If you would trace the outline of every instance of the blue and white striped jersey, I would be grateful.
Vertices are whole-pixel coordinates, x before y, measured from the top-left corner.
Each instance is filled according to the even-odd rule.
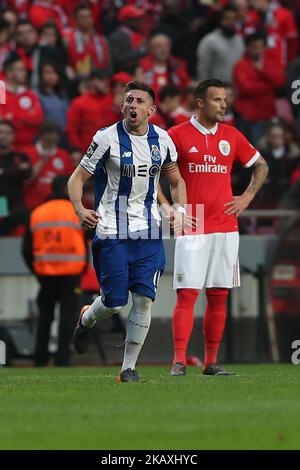
[[[177,156],[175,145],[166,131],[150,123],[146,134],[141,136],[131,134],[125,129],[124,120],[96,133],[90,146],[80,163],[88,172],[95,175],[95,194],[96,210],[100,217],[97,227],[97,234],[120,234],[121,230],[133,232],[150,228],[150,220],[154,219],[159,225],[160,218],[157,206],[157,187],[159,179],[160,170],[163,164],[176,162]]]

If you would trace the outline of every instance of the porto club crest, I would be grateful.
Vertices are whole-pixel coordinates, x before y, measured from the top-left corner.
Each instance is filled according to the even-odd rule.
[[[161,157],[160,151],[157,145],[151,145],[151,156],[152,160],[157,161],[158,161],[162,158]]]

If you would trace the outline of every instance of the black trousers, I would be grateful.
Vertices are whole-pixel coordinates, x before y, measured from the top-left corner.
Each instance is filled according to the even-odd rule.
[[[55,304],[59,303],[60,307],[59,318],[58,347],[57,353],[55,359],[55,365],[60,366],[68,366],[70,363],[70,345],[74,329],[78,315],[79,301],[79,294],[80,276],[39,276],[40,288],[38,299],[39,316],[37,332],[35,354],[35,366],[43,366],[47,365],[49,359],[48,348],[50,334],[51,324],[54,318]]]

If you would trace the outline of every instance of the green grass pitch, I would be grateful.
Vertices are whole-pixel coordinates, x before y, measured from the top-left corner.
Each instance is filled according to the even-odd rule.
[[[137,370],[145,382],[130,384],[116,382],[117,368],[56,368],[36,369],[0,368],[0,449],[129,449],[133,450],[236,449],[300,449],[300,366],[286,365],[234,365],[235,377],[208,377],[201,375],[201,368],[189,367],[186,377],[172,377],[168,375],[169,367],[141,367]]]

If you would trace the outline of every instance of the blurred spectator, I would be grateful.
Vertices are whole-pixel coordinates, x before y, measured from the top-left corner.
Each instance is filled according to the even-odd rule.
[[[209,24],[212,16],[209,11],[209,7],[202,2],[197,0],[162,0],[162,14],[160,19],[154,27],[154,31],[166,34],[170,37],[172,44],[172,54],[184,59],[187,63],[188,67],[188,71],[191,75],[195,75],[196,55],[196,50],[199,40],[212,29]]]
[[[91,142],[93,136],[98,129],[109,126],[119,119],[120,113],[115,111],[114,102],[114,98],[110,89],[110,81],[108,72],[100,69],[96,69],[91,72],[89,83],[89,91],[79,97],[74,99],[68,111],[67,120],[67,135],[70,144],[85,153]]]
[[[164,86],[168,84],[172,84],[182,89],[187,85],[190,79],[187,69],[185,61],[171,55],[171,49],[172,47],[171,40],[167,35],[160,33],[156,33],[149,39],[148,50],[149,52],[147,56],[140,61],[146,76],[146,83],[157,92]]]
[[[9,24],[9,32],[8,39],[10,43],[14,43],[15,40],[16,26],[18,22],[18,16],[15,10],[8,8],[7,8],[2,11],[2,16]]]
[[[62,134],[65,130],[66,124],[66,116],[69,105],[69,102],[66,96],[66,93],[63,87],[63,80],[57,65],[52,63],[45,63],[41,65],[40,73],[38,94],[44,113],[45,120],[52,121],[56,123],[59,127]]]
[[[225,114],[223,122],[226,124],[235,126],[235,105],[236,97],[235,93],[234,88],[230,85],[225,84],[225,89],[227,93],[226,108]]]
[[[0,217],[11,215],[17,211],[24,208],[24,204],[23,183],[31,176],[31,166],[26,154],[14,150],[14,139],[15,135],[14,128],[11,122],[2,120],[0,122],[0,197],[2,212],[0,210]]]
[[[16,30],[16,40],[17,52],[20,58],[24,64],[29,74],[31,75],[35,65],[38,61],[36,57],[38,50],[38,36],[37,32],[31,23],[27,20],[20,20],[17,25]]]
[[[274,55],[272,50],[266,48],[266,43],[265,36],[261,33],[254,33],[246,38],[246,52],[244,56],[236,65],[234,69],[234,82],[237,98],[236,97],[237,126],[240,130],[250,141],[255,147],[258,141],[265,133],[269,120],[276,115],[275,100],[275,95],[276,89],[283,86],[285,82],[284,69],[279,59]]]
[[[79,149],[72,147],[70,148],[69,149],[69,153],[74,169],[79,164],[83,156],[83,154]]]
[[[87,264],[87,251],[84,233],[67,195],[67,185],[68,177],[58,176],[53,181],[51,194],[48,201],[35,209],[31,214],[28,228],[23,241],[23,256],[28,266],[36,276],[40,284],[40,289],[38,295],[38,302],[39,314],[35,352],[35,366],[46,366],[49,359],[48,348],[51,325],[54,319],[55,306],[58,302],[60,309],[60,313],[58,333],[58,348],[55,358],[55,366],[70,366],[70,345],[75,322],[75,318],[78,307],[80,288],[80,277]]]
[[[66,47],[68,54],[71,71],[69,78],[82,77],[88,76],[93,68],[100,68],[111,73],[112,69],[111,56],[109,47],[106,38],[95,31],[92,11],[89,5],[85,4],[79,4],[75,9],[75,19],[76,27],[71,31],[66,33],[64,38]]]
[[[166,130],[173,126],[185,121],[190,118],[185,115],[181,114],[178,110],[180,105],[180,93],[178,88],[173,85],[167,85],[161,89],[159,93],[159,101],[157,107],[157,111],[150,117],[150,122]]]
[[[25,197],[26,207],[32,209],[45,202],[51,192],[51,185],[55,176],[64,175],[70,175],[73,170],[73,165],[69,154],[63,149],[58,146],[60,138],[60,129],[55,123],[45,122],[41,127],[39,139],[34,146],[26,148],[26,152],[32,165],[32,175],[25,188]]]
[[[281,198],[288,189],[290,177],[293,171],[300,162],[300,150],[299,146],[292,142],[289,142],[287,138],[287,134],[285,126],[279,122],[274,122],[269,124],[266,135],[259,141],[258,149],[267,161],[269,168],[268,178],[261,191],[262,193],[258,198],[264,205],[264,207],[276,207]]]
[[[122,113],[121,115],[120,107],[123,102],[124,95],[126,84],[132,80],[132,76],[125,72],[118,72],[112,76],[111,82],[112,86],[113,102],[113,110],[115,111],[117,120],[122,118]]]
[[[109,36],[109,40],[111,47],[113,62],[114,67],[116,71],[122,70],[129,71],[130,67],[137,63],[138,60],[146,54],[146,50],[145,46],[146,38],[143,31],[144,10],[138,8],[133,5],[125,5],[119,10],[118,19],[120,26]]]
[[[298,36],[296,24],[292,12],[286,8],[283,8],[277,0],[252,0],[252,6],[254,9],[250,13],[257,22],[260,29],[266,32],[268,37],[268,47],[277,49],[282,59],[284,64],[288,63],[296,57],[298,52]]]
[[[24,146],[33,144],[40,125],[43,119],[43,111],[38,97],[36,93],[26,87],[27,77],[26,69],[23,63],[17,54],[13,52],[5,61],[3,66],[6,83],[6,103],[0,106],[0,119],[11,120],[16,131],[15,144],[19,149]]]
[[[113,85],[115,91],[117,92],[118,91],[123,92],[126,84],[130,81],[133,80],[133,77],[129,74],[126,72],[118,72],[112,76],[112,87]]]
[[[68,18],[63,9],[60,5],[55,4],[54,0],[46,0],[38,1],[40,0],[35,0],[31,6],[29,12],[29,17],[30,21],[35,28],[39,31],[42,26],[46,23],[53,22],[61,33],[68,27]]]
[[[141,65],[139,64],[135,64],[135,66],[130,70],[129,68],[128,73],[130,73],[132,76],[132,80],[135,81],[146,82],[146,76],[144,71]]]
[[[47,62],[54,62],[61,72],[65,81],[66,77],[65,76],[65,71],[67,68],[68,59],[68,55],[65,49],[61,35],[55,24],[47,23],[41,27],[39,34],[39,45],[41,52],[41,60],[39,66],[40,69],[42,63]]]
[[[196,84],[195,85],[192,81],[188,86],[183,89],[180,109],[182,115],[186,115],[189,118],[193,115],[196,110],[196,105],[194,93],[195,88]]]
[[[62,49],[58,45],[59,40],[57,38],[56,45],[51,42],[47,44],[45,40],[48,36],[45,35],[44,28],[42,32],[43,38],[40,43],[39,40],[38,35],[32,24],[26,20],[18,21],[16,32],[17,53],[24,64],[29,75],[31,87],[35,89],[38,85],[39,70],[42,63],[46,61],[56,62],[58,67],[59,66],[63,69],[66,59],[66,55]],[[58,37],[60,36],[54,24],[52,26],[52,30],[54,28]]]
[[[91,8],[93,19],[94,24],[97,31],[102,32],[103,27],[100,20],[100,16],[103,8],[103,4],[104,4],[106,0],[87,0],[83,1],[77,0],[74,3],[74,0],[56,0],[55,3],[61,6],[66,14],[68,18],[70,27],[73,28],[75,27],[74,14],[74,10],[77,4],[87,4]]]
[[[27,18],[28,13],[30,5],[32,1],[33,0],[3,0],[4,5],[7,9],[15,11],[18,17],[18,18],[23,19]]]
[[[249,12],[249,0],[233,0],[233,4],[237,11],[237,16],[236,31],[244,37],[245,37],[256,32],[257,28],[257,22]]]
[[[5,60],[8,55],[12,50],[12,46],[11,45],[8,41],[9,37],[9,23],[2,17],[0,17],[0,76],[3,66],[3,64]]]
[[[131,77],[132,82],[133,81],[137,81],[146,82],[146,76],[144,71],[140,63],[133,63],[130,67],[126,67],[126,70],[128,70],[124,73],[128,73]]]
[[[203,37],[199,43],[197,50],[197,79],[202,80],[212,78],[216,78],[226,83],[232,84],[233,67],[242,56],[244,49],[244,43],[242,37],[236,33],[237,25],[237,12],[235,8],[231,6],[226,6],[221,12],[219,27],[210,33]]]

